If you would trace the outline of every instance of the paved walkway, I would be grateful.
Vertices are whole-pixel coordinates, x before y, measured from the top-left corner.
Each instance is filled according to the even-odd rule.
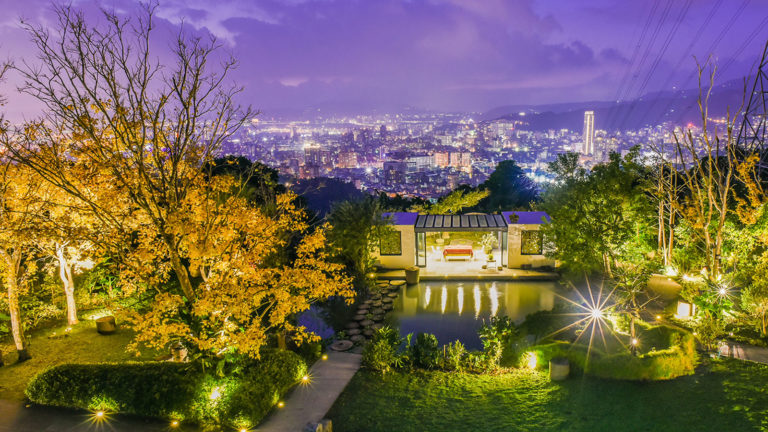
[[[309,375],[312,381],[307,385],[298,385],[288,396],[284,401],[285,406],[273,412],[256,430],[260,432],[302,432],[308,423],[316,423],[323,419],[325,415],[351,379],[360,367],[361,355],[352,353],[336,352],[328,352],[328,360],[319,360],[311,367]]]
[[[728,351],[726,352],[721,351],[721,353],[727,356],[737,358],[743,360],[751,361],[768,364],[768,348],[755,346],[738,344],[734,343],[735,344],[728,344]]]
[[[28,407],[21,402],[0,400],[0,432],[95,432],[99,431],[110,432],[166,432],[170,429],[168,423],[157,420],[126,416],[118,416],[111,418],[106,422],[98,423],[92,422],[92,416],[88,412],[32,405]],[[186,426],[175,430],[190,431]]]

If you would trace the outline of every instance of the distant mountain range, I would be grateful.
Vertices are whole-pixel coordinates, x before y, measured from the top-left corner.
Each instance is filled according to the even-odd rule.
[[[701,116],[698,104],[699,89],[689,89],[669,92],[660,92],[650,93],[632,101],[616,102],[601,101],[554,104],[536,106],[524,105],[513,105],[498,107],[482,114],[480,121],[504,119],[523,120],[528,124],[525,129],[534,130],[561,129],[579,130],[583,127],[584,111],[591,110],[595,112],[595,128],[612,131],[617,130],[631,130],[650,125],[657,125],[667,121],[680,125],[688,123],[701,124]],[[733,80],[713,88],[709,100],[709,117],[719,117],[725,115],[729,107],[731,114],[740,108],[744,99],[744,82],[740,80]]]

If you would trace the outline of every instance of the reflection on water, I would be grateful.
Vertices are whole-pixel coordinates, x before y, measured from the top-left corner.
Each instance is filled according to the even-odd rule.
[[[435,334],[441,344],[460,339],[468,348],[477,349],[482,347],[477,331],[483,322],[496,315],[509,316],[518,323],[522,322],[526,315],[541,310],[550,310],[555,304],[555,282],[424,282],[402,288],[400,294],[394,303],[393,324],[399,327],[401,334],[425,332]],[[473,302],[473,312],[463,313],[468,306],[465,302]]]

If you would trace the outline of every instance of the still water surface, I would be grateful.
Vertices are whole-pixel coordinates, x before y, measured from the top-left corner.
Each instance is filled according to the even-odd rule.
[[[403,288],[394,303],[392,324],[400,329],[401,334],[426,332],[435,334],[441,345],[458,339],[469,349],[479,349],[483,347],[477,333],[478,328],[492,316],[509,316],[517,323],[521,323],[528,314],[542,310],[551,310],[555,303],[556,282],[469,282],[425,282]]]

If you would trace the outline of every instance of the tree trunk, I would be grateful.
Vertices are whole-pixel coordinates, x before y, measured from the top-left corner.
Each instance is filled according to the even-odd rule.
[[[189,272],[186,266],[184,266],[178,253],[173,244],[173,239],[168,235],[162,235],[164,241],[168,249],[173,270],[177,276],[182,290],[188,301],[195,298],[194,290],[189,276]]]
[[[56,252],[59,263],[59,276],[62,281],[67,305],[67,321],[68,325],[76,325],[79,321],[77,315],[77,308],[74,295],[75,287],[71,267],[65,256],[64,247],[57,244],[56,247]]]
[[[18,296],[18,284],[19,270],[21,262],[21,253],[15,250],[13,254],[4,253],[6,262],[6,276],[5,281],[8,293],[8,305],[13,339],[18,355],[18,361],[21,362],[31,358],[28,351],[26,340],[24,337],[21,316],[21,311]]]

